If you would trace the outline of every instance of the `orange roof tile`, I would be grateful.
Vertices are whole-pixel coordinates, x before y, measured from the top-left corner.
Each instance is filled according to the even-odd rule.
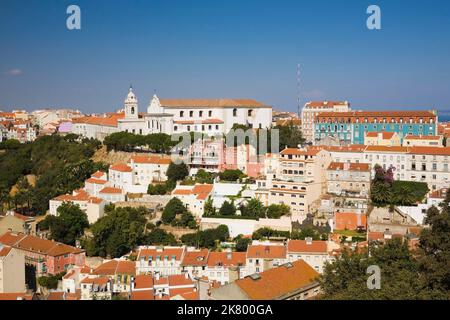
[[[209,249],[200,249],[202,250],[188,251],[186,252],[183,258],[181,265],[184,266],[202,266],[207,265],[207,261],[209,253]]]
[[[32,300],[33,296],[31,294],[21,293],[0,293],[0,300]]]
[[[369,164],[361,163],[349,163],[335,162],[331,162],[327,170],[337,170],[356,171],[365,171],[370,172],[370,166]]]
[[[260,278],[255,280],[249,277],[235,281],[236,285],[252,300],[276,300],[297,290],[311,285],[316,282],[319,275],[320,274],[316,271],[303,260],[298,260],[298,261],[275,268],[270,269],[259,274]]]
[[[146,290],[132,291],[131,294],[131,300],[155,300],[153,289],[149,289],[151,290]]]
[[[2,243],[15,248],[27,251],[38,253],[43,255],[56,256],[60,256],[66,254],[77,254],[85,252],[80,249],[61,243],[50,240],[42,239],[31,235],[15,234],[9,232],[0,236],[0,243]]]
[[[119,188],[110,187],[106,187],[104,188],[100,191],[99,192],[99,193],[106,194],[122,194],[123,192],[123,190]]]
[[[404,140],[433,140],[437,141],[441,139],[441,137],[440,136],[422,135],[408,135],[406,136],[405,136]]]
[[[106,184],[107,182],[108,181],[94,178],[90,178],[85,181],[86,183],[99,184]]]
[[[8,255],[11,250],[11,248],[9,247],[2,247],[4,248],[0,248],[0,257],[6,257]]]
[[[432,155],[438,155],[449,156],[450,154],[450,147],[437,147],[417,146],[411,146],[413,147],[409,147],[409,153],[411,154]]]
[[[309,148],[305,150],[300,149],[296,148],[287,148],[283,150],[282,150],[280,154],[283,155],[308,155],[313,156],[320,152],[320,148]]]
[[[135,289],[140,289],[153,288],[153,279],[152,275],[137,275],[135,278]]]
[[[132,168],[125,164],[113,164],[109,169],[111,170],[123,172],[132,172]]]
[[[146,260],[151,256],[154,261],[158,255],[162,260],[164,256],[168,256],[169,259],[172,259],[172,256],[175,256],[175,260],[180,261],[182,257],[184,250],[183,246],[179,248],[175,248],[149,249],[139,249],[137,258],[139,261],[142,257]]]
[[[169,158],[154,156],[132,156],[131,159],[134,163],[143,164],[158,164],[163,165],[167,164],[168,166],[171,162],[171,159]]]
[[[286,247],[281,245],[249,245],[247,249],[247,258],[253,258],[274,259],[285,259],[286,257]]]
[[[136,267],[135,262],[131,261],[123,260],[113,260],[106,262],[96,268],[93,272],[93,274],[98,275],[105,275],[126,274],[135,275],[136,273]]]
[[[107,173],[105,173],[101,171],[96,171],[93,175],[92,173],[92,177],[99,179],[100,178],[106,174]]]
[[[230,267],[237,266],[245,266],[246,262],[246,253],[244,252],[210,252],[209,257],[208,255],[207,265],[211,267],[218,266]]]
[[[399,146],[380,146],[370,145],[366,147],[365,152],[378,152],[397,153],[406,153],[408,152],[408,148],[407,147]]]
[[[314,240],[310,243],[309,243],[305,240],[291,240],[289,241],[288,242],[287,251],[290,253],[294,252],[297,253],[301,253],[305,252],[312,253],[327,253],[328,251],[327,241],[320,241]]]
[[[110,280],[106,277],[101,277],[93,278],[85,277],[80,283],[84,284],[101,285],[106,285],[109,281]]]

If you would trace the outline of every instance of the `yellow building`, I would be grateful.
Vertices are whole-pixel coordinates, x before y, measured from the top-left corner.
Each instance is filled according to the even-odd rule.
[[[399,135],[395,132],[367,132],[364,138],[364,144],[366,145],[387,146],[399,146],[401,145],[401,141]]]

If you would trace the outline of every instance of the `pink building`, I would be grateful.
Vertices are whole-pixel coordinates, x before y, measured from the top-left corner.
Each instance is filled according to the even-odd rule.
[[[257,151],[252,145],[242,145],[235,147],[227,147],[222,140],[199,140],[191,145],[188,153],[187,162],[191,169],[195,170],[194,174],[200,169],[211,172],[220,172],[226,170],[234,170],[239,169],[247,175],[251,177],[256,177],[260,176],[264,168],[264,156],[257,155]]]
[[[67,270],[72,265],[81,266],[85,266],[85,251],[71,246],[50,240],[43,239],[33,236],[16,233],[8,232],[0,236],[0,243],[20,250],[25,256],[25,262],[36,267],[36,274],[50,274],[54,275]]]

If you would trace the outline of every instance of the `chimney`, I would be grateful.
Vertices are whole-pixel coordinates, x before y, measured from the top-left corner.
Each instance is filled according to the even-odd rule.
[[[307,245],[311,245],[313,240],[312,241],[312,237],[306,237],[305,240]]]
[[[187,271],[185,274],[185,279],[189,279],[189,275]]]
[[[158,271],[156,274],[155,272],[155,274],[154,277],[155,275],[155,279],[157,282],[160,278],[160,275]]]

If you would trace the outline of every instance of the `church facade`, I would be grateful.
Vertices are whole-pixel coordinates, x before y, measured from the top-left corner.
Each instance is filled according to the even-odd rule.
[[[118,131],[124,131],[136,134],[141,134],[145,135],[153,133],[159,133],[174,134],[188,132],[200,132],[211,136],[225,134],[236,124],[246,125],[252,128],[258,128],[262,129],[269,128],[272,122],[272,107],[250,99],[160,99],[154,94],[145,113],[139,113],[138,100],[131,87],[124,104],[124,117],[118,120]]]

